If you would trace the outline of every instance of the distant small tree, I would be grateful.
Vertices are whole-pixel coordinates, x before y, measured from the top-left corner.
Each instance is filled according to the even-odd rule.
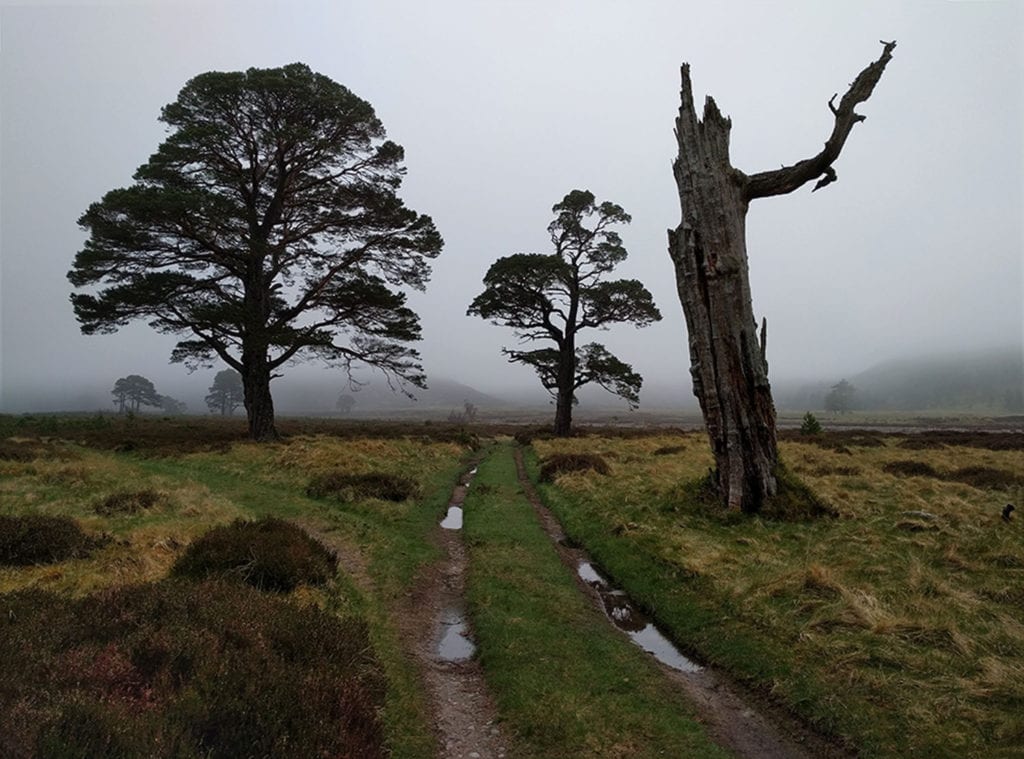
[[[850,383],[844,379],[832,386],[825,397],[824,404],[826,411],[842,414],[848,412],[852,409],[856,388]]]
[[[556,401],[554,433],[563,437],[571,433],[571,416],[577,390],[592,382],[637,406],[642,377],[598,342],[578,346],[578,334],[585,329],[605,329],[612,323],[631,323],[640,328],[662,319],[650,293],[638,280],[607,280],[603,278],[628,256],[613,225],[630,223],[631,218],[619,205],[607,201],[598,204],[590,191],[573,190],[551,209],[557,215],[548,228],[554,254],[516,254],[498,259],[484,276],[485,290],[472,301],[467,312],[511,328],[522,342],[547,341],[551,346],[527,350],[502,349],[510,362],[530,365]]]
[[[137,375],[131,375],[116,380],[112,393],[114,397],[114,402],[120,413],[130,412],[137,413],[142,405],[156,407],[161,406],[161,396],[158,395],[152,382],[144,377]]]
[[[448,420],[451,423],[455,423],[462,424],[475,422],[478,411],[477,407],[472,403],[468,401],[464,401],[463,410],[461,411],[454,409],[449,413]]]
[[[187,409],[187,404],[172,397],[164,395],[159,396],[161,408],[164,414],[172,416],[181,415],[185,413]]]
[[[809,410],[804,415],[800,429],[800,435],[811,436],[821,433],[822,429],[820,422],[817,419]]]
[[[343,392],[338,398],[336,402],[336,409],[343,415],[349,415],[356,404],[355,398],[351,395]]]
[[[226,369],[216,373],[213,384],[209,388],[209,394],[205,397],[205,401],[211,413],[219,413],[224,416],[231,416],[234,412],[244,402],[244,392],[242,378],[238,371],[231,369]]]

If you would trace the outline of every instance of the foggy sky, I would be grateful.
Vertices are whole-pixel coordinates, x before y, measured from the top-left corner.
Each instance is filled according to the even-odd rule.
[[[594,335],[653,384],[690,394],[685,328],[665,239],[681,215],[671,170],[681,62],[689,62],[698,103],[709,93],[732,120],[732,163],[751,174],[817,154],[832,127],[827,100],[881,53],[880,39],[896,39],[899,46],[835,166],[840,181],[812,195],[809,184],[795,194],[753,202],[746,229],[755,315],[768,318],[770,377],[839,379],[895,356],[1024,344],[1022,209],[1024,205],[1024,13],[1020,2],[653,2],[475,2],[165,2],[3,6],[0,20],[0,410],[74,406],[128,373],[144,374],[163,392],[204,391],[216,369],[191,376],[168,360],[174,341],[139,323],[113,336],[82,336],[72,313],[66,274],[85,237],[75,223],[91,202],[124,185],[166,136],[158,113],[196,73],[305,62],[372,103],[392,139],[405,147],[408,174],[400,194],[412,209],[432,216],[446,243],[426,292],[410,294],[410,304],[422,318],[424,341],[419,345],[427,375],[451,378],[490,392],[538,385],[531,369],[506,364],[498,349],[515,344],[510,331],[464,315],[490,263],[515,252],[551,252],[546,230],[553,205],[575,187],[623,205],[634,221],[620,231],[630,256],[616,273],[645,282],[666,318],[645,331],[622,326]],[[322,369],[292,369],[304,377]]]

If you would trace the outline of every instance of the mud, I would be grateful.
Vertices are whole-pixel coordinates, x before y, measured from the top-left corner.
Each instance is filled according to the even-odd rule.
[[[461,536],[463,504],[476,468],[475,464],[460,479],[452,494],[446,518],[438,526],[434,538],[442,549],[444,558],[426,573],[410,598],[402,626],[404,639],[415,655],[428,694],[439,748],[439,757],[446,759],[502,759],[508,755],[507,743],[497,723],[497,715],[493,700],[488,692],[479,663],[474,659],[475,645],[466,613],[464,596],[467,559]]]

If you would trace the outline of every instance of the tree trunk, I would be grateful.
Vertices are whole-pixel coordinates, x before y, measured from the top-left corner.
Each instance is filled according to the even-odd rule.
[[[571,435],[572,413],[575,388],[575,353],[574,346],[570,345],[569,347],[562,346],[560,352],[556,401],[556,411],[554,425],[554,434],[559,437],[567,437]]]
[[[858,75],[837,107],[834,94],[827,104],[835,119],[832,133],[819,154],[790,166],[749,176],[730,165],[729,152],[730,120],[723,117],[712,98],[706,98],[702,120],[698,120],[694,106],[688,65],[682,65],[681,105],[675,127],[679,153],[673,167],[682,211],[681,225],[669,233],[669,252],[675,266],[678,292],[687,323],[694,395],[699,399],[716,462],[714,477],[724,504],[731,509],[757,512],[777,491],[776,471],[778,463],[774,408],[767,374],[765,321],[758,339],[751,298],[745,240],[745,218],[751,199],[791,192],[819,176],[815,191],[837,180],[832,164],[838,157],[853,126],[865,119],[853,109],[869,98],[895,48],[895,42],[883,42],[883,54]]]
[[[250,438],[257,441],[270,441],[280,439],[275,426],[273,401],[270,391],[271,372],[265,350],[252,350],[243,352],[242,365],[242,374],[244,394],[244,405],[247,413]]]
[[[728,508],[755,511],[776,492],[775,470],[778,459],[775,432],[775,411],[770,392],[764,349],[758,340],[751,299],[745,241],[745,219],[748,206],[743,184],[730,164],[728,154],[730,121],[722,116],[709,97],[701,125],[694,112],[688,72],[684,66],[682,102],[676,128],[680,155],[674,166],[682,211],[682,223],[669,236],[669,251],[675,265],[678,291],[687,323],[694,394],[699,398],[716,463],[715,480]]]

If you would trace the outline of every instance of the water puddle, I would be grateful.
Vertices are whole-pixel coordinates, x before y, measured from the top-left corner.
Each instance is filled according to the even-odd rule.
[[[440,526],[444,529],[455,530],[461,530],[463,526],[463,510],[462,505],[473,478],[477,472],[477,467],[475,466],[470,470],[462,475],[453,495],[445,518],[440,522]]]
[[[437,648],[437,655],[441,660],[452,662],[464,661],[472,657],[475,651],[475,646],[473,642],[468,636],[468,631],[464,615],[457,608],[447,608],[442,616],[441,621],[442,633]]]
[[[577,570],[580,577],[598,592],[608,617],[619,629],[624,631],[638,647],[649,653],[668,667],[684,673],[700,672],[703,668],[687,658],[637,609],[623,591],[613,588],[603,576],[587,561],[580,561]]]
[[[456,530],[460,530],[463,525],[463,509],[459,506],[449,506],[446,517],[441,521],[440,526],[445,529]]]

